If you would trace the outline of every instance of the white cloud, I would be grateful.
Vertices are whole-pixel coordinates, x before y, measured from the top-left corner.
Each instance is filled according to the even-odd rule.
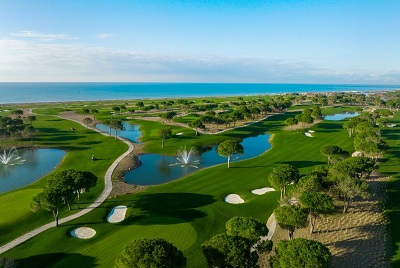
[[[20,40],[6,39],[2,38],[0,42],[0,81],[27,81],[91,81],[162,82],[256,82],[279,83],[377,83],[400,84],[400,70],[395,70],[389,73],[344,73],[332,71],[325,67],[305,62],[275,59],[235,58],[208,56],[193,56],[150,54],[121,50],[116,50],[99,47],[92,47],[80,44],[61,44],[32,42],[24,39]]]
[[[11,33],[10,36],[12,37],[29,38],[36,39],[44,41],[63,40],[76,40],[80,38],[76,37],[73,37],[68,35],[62,34],[51,34],[43,33],[32,31],[18,31],[20,32]]]
[[[114,34],[106,33],[99,33],[101,34],[97,34],[96,37],[96,38],[101,39],[106,39],[110,38],[114,36]]]

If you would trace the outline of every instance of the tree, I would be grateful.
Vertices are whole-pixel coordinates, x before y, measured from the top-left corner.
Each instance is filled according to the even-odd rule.
[[[35,212],[42,208],[53,213],[54,219],[55,219],[56,227],[58,227],[59,212],[59,208],[63,205],[63,201],[62,197],[56,188],[45,188],[44,191],[35,196],[31,204],[31,210]]]
[[[332,256],[329,250],[326,246],[319,242],[302,238],[298,238],[290,241],[286,240],[282,240],[278,242],[276,250],[276,255],[272,261],[272,266],[275,268],[289,268],[293,267],[300,268],[312,267],[319,268],[330,268],[331,266]]]
[[[210,240],[206,241],[201,245],[203,253],[207,261],[208,267],[227,267],[225,268],[241,267],[245,268],[249,267],[257,267],[258,256],[256,252],[250,252],[249,242],[244,238],[237,236],[230,236],[226,234],[218,234],[211,238]]]
[[[98,179],[93,173],[85,171],[80,171],[70,170],[71,179],[72,185],[72,187],[77,196],[78,203],[78,209],[80,209],[80,195],[82,190],[84,190],[87,192],[89,192],[91,188],[95,187]]]
[[[172,111],[168,112],[167,112],[160,115],[160,118],[164,120],[165,121],[171,122],[170,121],[172,120],[175,115],[176,117],[176,112]]]
[[[321,110],[319,106],[313,106],[312,109],[311,116],[315,119],[322,119],[322,114]]]
[[[292,118],[288,118],[285,120],[285,124],[289,126],[290,128],[291,131],[293,125],[297,125],[298,124],[298,120],[297,119],[290,117]]]
[[[15,110],[11,111],[11,115],[19,116],[23,115],[23,111],[18,109],[19,110]]]
[[[279,166],[278,166],[273,169],[269,176],[269,181],[272,185],[275,188],[279,188],[281,192],[280,198],[282,199],[285,194],[286,196],[286,186],[293,182],[297,182],[300,176],[299,174],[299,170],[295,167],[289,164],[284,164]]]
[[[227,157],[228,163],[228,168],[230,168],[230,160],[232,155],[235,154],[243,154],[244,150],[243,146],[236,140],[225,140],[218,145],[218,153],[220,156]]]
[[[54,173],[50,176],[46,182],[44,189],[48,189],[55,192],[60,196],[63,201],[63,202],[67,204],[69,210],[71,210],[71,208],[70,203],[73,201],[75,194],[74,184],[73,179],[75,175],[76,171],[71,169],[67,170],[65,170]]]
[[[253,245],[255,243],[259,240],[261,236],[266,236],[269,231],[265,223],[257,219],[249,217],[234,217],[227,221],[226,225],[226,229],[227,229],[226,233],[231,236],[237,236],[245,238]]]
[[[332,163],[331,162],[331,159],[333,155],[343,155],[345,156],[347,152],[346,152],[338,146],[336,145],[325,145],[327,146],[323,146],[320,151],[323,155],[327,156],[328,160],[328,164]]]
[[[158,137],[161,138],[162,142],[162,148],[164,148],[164,144],[165,140],[166,139],[170,137],[171,137],[172,133],[172,129],[170,128],[162,128],[164,129],[159,129],[158,132]]]
[[[292,240],[295,229],[298,228],[305,227],[307,224],[308,213],[302,208],[296,206],[290,205],[287,205],[279,207],[273,211],[277,222],[281,228],[286,229],[288,230],[289,240]]]
[[[93,123],[93,120],[91,118],[87,117],[83,119],[83,121],[87,128],[88,126],[89,128],[89,125]]]
[[[333,201],[331,197],[325,194],[320,193],[311,191],[306,191],[300,194],[299,200],[300,204],[309,211],[310,233],[312,234],[314,230],[316,222],[316,220],[319,215],[319,214],[323,214],[328,212],[334,209],[334,206]]]
[[[201,120],[197,119],[196,120],[189,122],[188,126],[191,128],[194,128],[196,132],[196,137],[198,134],[198,128],[203,129],[205,128],[205,126],[202,122]]]
[[[111,108],[113,109],[111,110],[113,110],[115,115],[117,115],[118,111],[119,113],[121,109],[119,108],[121,107],[115,106]]]
[[[23,131],[23,135],[26,137],[28,137],[32,142],[33,140],[33,138],[38,131],[31,125],[26,125]]]
[[[186,267],[186,258],[181,251],[172,244],[161,238],[149,239],[145,238],[132,241],[127,245],[117,258],[115,262],[115,268],[129,268],[133,267],[140,268],[142,267],[155,268],[161,267],[166,268],[182,268]]]
[[[32,126],[32,122],[35,121],[36,121],[37,117],[36,119],[36,116],[30,115],[31,116],[27,116],[26,118],[30,123]]]
[[[109,120],[109,127],[113,129],[114,129],[115,133],[115,139],[116,141],[117,137],[118,130],[123,130],[124,128],[123,124],[121,120],[118,120],[113,118]]]
[[[144,102],[142,101],[140,101],[136,103],[136,106],[139,107],[144,107]]]
[[[93,120],[97,119],[95,117],[95,115],[99,113],[100,112],[96,109],[91,109],[91,113],[93,114]]]
[[[352,202],[356,197],[367,198],[370,196],[369,187],[366,181],[361,179],[353,178],[352,178],[348,176],[338,181],[337,186],[338,190],[343,194],[343,198],[344,204],[343,209],[343,213],[347,212]]]

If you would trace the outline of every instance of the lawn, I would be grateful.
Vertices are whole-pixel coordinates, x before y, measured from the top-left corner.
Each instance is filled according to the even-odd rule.
[[[104,174],[114,160],[127,150],[127,145],[112,138],[106,137],[73,122],[52,116],[38,116],[34,124],[35,128],[39,130],[39,134],[35,138],[35,144],[41,147],[62,149],[68,152],[60,164],[58,170],[73,168],[77,170],[83,170],[92,172],[99,178],[97,186],[88,193],[82,194],[82,201],[84,205],[92,202],[103,191],[104,185]],[[37,227],[54,220],[52,214],[46,211],[40,211],[34,214],[30,209],[30,204],[34,196],[41,191],[47,177],[45,177],[30,185],[7,193],[0,194],[0,209],[2,213],[0,220],[0,244],[4,244],[17,237]],[[63,217],[75,212],[62,211],[59,216]],[[91,161],[91,155],[95,155],[100,160],[95,162]],[[75,127],[75,132],[70,129]]]
[[[273,135],[272,148],[260,156],[252,159],[233,163],[231,169],[227,169],[225,164],[198,171],[187,177],[165,184],[153,187],[140,193],[109,199],[99,208],[76,220],[45,232],[4,254],[17,260],[21,267],[41,267],[45,266],[64,267],[78,266],[85,267],[95,266],[112,267],[116,257],[123,247],[133,239],[145,237],[163,237],[182,250],[188,259],[188,267],[205,267],[205,260],[200,249],[201,243],[218,233],[224,232],[224,226],[227,220],[234,216],[249,216],[266,221],[278,203],[279,191],[271,192],[261,196],[251,194],[250,190],[270,186],[267,178],[272,168],[279,164],[287,163],[297,166],[303,174],[316,165],[326,165],[326,158],[320,154],[320,147],[329,144],[336,144],[348,151],[353,152],[352,140],[338,122],[325,121],[313,127],[315,138],[310,138],[304,135],[304,130],[282,131],[283,121],[292,114],[284,114],[271,117],[260,123],[227,132],[222,135],[214,135],[195,137],[193,130],[192,136],[183,136],[177,136],[165,142],[168,147],[163,151],[172,152],[177,145],[192,144],[216,143],[225,138],[241,138],[257,133],[267,132]],[[155,130],[163,125],[146,121],[134,121],[141,125],[144,134],[143,139],[146,143],[145,148],[148,151],[162,152],[160,142],[155,135]],[[126,220],[119,224],[110,224],[105,221],[110,210],[117,205],[125,205],[129,207]],[[87,240],[79,240],[70,236],[68,232],[79,226],[93,227],[98,232],[94,238]],[[238,206],[223,202],[224,197],[231,193],[239,194],[246,202]],[[184,132],[185,128],[173,127],[173,132]]]

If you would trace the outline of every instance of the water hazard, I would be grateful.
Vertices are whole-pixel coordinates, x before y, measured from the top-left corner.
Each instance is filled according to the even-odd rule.
[[[60,162],[66,153],[64,151],[56,149],[36,149],[30,150],[24,149],[26,150],[19,150],[13,154],[13,158],[6,163],[0,162],[0,193],[7,192],[30,184],[38,180],[53,170]],[[4,152],[1,153],[4,157]]]
[[[330,121],[337,121],[342,120],[348,118],[354,117],[359,115],[360,114],[356,112],[354,113],[345,112],[347,113],[342,113],[331,115],[324,116],[324,119]]]
[[[178,155],[178,150],[176,156],[168,156],[157,154],[144,154],[140,156],[141,166],[128,172],[125,177],[125,182],[138,185],[152,185],[165,183],[188,175],[200,169],[227,162],[227,158],[219,156],[216,150],[216,145],[208,150],[203,152],[192,152],[187,164],[182,164],[182,154],[188,153],[191,148],[181,148],[181,155]],[[270,136],[268,133],[254,137],[250,137],[243,140],[241,144],[244,148],[244,155],[233,155],[231,161],[233,162],[250,158],[260,155],[271,147],[270,143],[268,141]],[[119,135],[135,142],[141,135],[138,126],[125,123],[126,129],[120,132]],[[107,127],[102,130],[108,131]]]

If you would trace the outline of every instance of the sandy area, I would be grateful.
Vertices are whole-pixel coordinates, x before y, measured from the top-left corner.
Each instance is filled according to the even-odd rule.
[[[266,193],[271,191],[275,191],[275,189],[274,188],[266,187],[264,188],[256,189],[251,191],[253,194],[262,195]]]
[[[308,133],[314,133],[316,131],[312,130],[307,130]]]
[[[71,235],[77,238],[82,239],[88,239],[93,237],[96,233],[97,232],[93,229],[88,227],[80,227],[78,228],[77,228],[72,231],[71,230]]]
[[[363,156],[363,153],[359,151],[354,151],[356,152],[352,153],[352,157]]]
[[[307,133],[303,133],[308,137],[313,137],[311,133],[305,132]]]
[[[234,204],[238,204],[246,202],[238,195],[236,194],[229,194],[229,195],[225,197],[224,201],[228,203]]]
[[[120,206],[114,207],[109,214],[107,218],[107,221],[111,223],[117,223],[122,222],[125,218],[126,213],[127,209],[127,206],[121,205]]]
[[[348,213],[344,214],[339,212],[333,215],[323,216],[317,219],[316,226],[314,233],[310,234],[308,228],[295,229],[294,238],[302,237],[308,239],[316,240],[322,243],[328,247],[332,254],[332,267],[390,267],[389,260],[391,242],[388,232],[388,220],[383,212],[384,208],[380,200],[386,200],[386,178],[374,177],[368,180],[373,196],[368,200],[354,202],[351,207]],[[275,246],[278,240],[288,239],[288,231],[281,229],[278,224],[272,239]]]

